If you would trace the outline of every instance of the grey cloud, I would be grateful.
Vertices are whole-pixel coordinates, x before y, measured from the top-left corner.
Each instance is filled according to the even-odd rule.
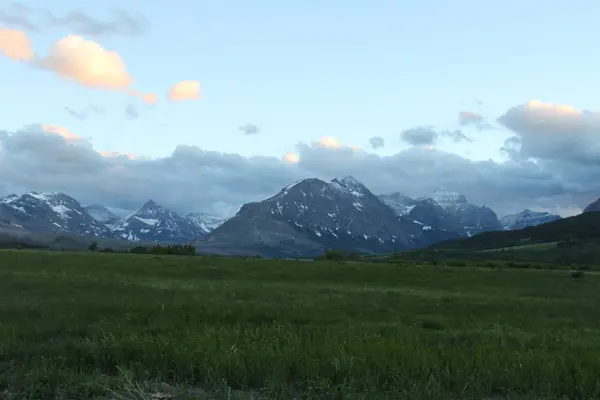
[[[515,133],[516,137],[509,143],[511,156],[525,159],[532,158],[541,160],[567,162],[575,164],[581,164],[596,165],[600,164],[600,113],[574,109],[566,106],[559,106],[537,102],[530,102],[510,109],[498,119],[498,122]]]
[[[439,135],[437,131],[433,127],[429,126],[421,126],[419,127],[412,128],[402,131],[401,136],[402,140],[414,146],[432,145],[436,143],[438,139]]]
[[[493,130],[496,128],[487,122],[487,118],[480,114],[472,111],[461,111],[458,115],[458,119],[459,125],[465,127],[470,126],[474,127],[480,131],[489,130]]]
[[[0,133],[0,182],[4,183],[5,194],[27,190],[62,191],[71,194],[83,202],[100,202],[108,205],[141,203],[149,198],[181,212],[200,211],[215,213],[225,210],[234,211],[244,203],[261,200],[274,194],[289,183],[308,177],[327,179],[352,174],[376,193],[400,191],[410,196],[421,196],[442,187],[465,194],[472,203],[489,205],[501,214],[529,207],[564,208],[584,206],[592,197],[600,195],[600,170],[555,160],[540,162],[511,160],[504,163],[470,161],[454,154],[422,148],[410,148],[390,156],[382,156],[345,147],[332,149],[301,143],[297,144],[298,163],[285,163],[278,157],[250,157],[203,150],[195,146],[179,146],[167,157],[148,160],[132,160],[125,157],[103,157],[93,150],[91,142],[83,139],[67,141],[56,135],[42,134],[38,126],[29,126],[18,132]]]
[[[129,119],[136,119],[140,117],[140,114],[137,108],[132,104],[128,104],[126,107],[125,111],[126,115]]]
[[[0,23],[12,28],[16,28],[23,29],[34,32],[38,31],[38,27],[31,21],[32,10],[29,8],[17,2],[14,2],[4,9],[0,9]]]
[[[374,136],[369,139],[369,142],[373,149],[377,149],[381,148],[385,146],[385,142],[384,138],[378,136]]]
[[[98,37],[113,36],[113,35],[134,36],[144,33],[147,29],[149,24],[146,18],[142,16],[134,16],[122,10],[113,11],[113,18],[107,21],[103,21],[92,17],[81,11],[72,11],[63,16],[56,16],[48,10],[44,10],[43,13],[45,22],[51,26],[68,28],[70,30],[80,34]]]
[[[454,129],[456,130],[447,130],[442,132],[442,135],[445,136],[450,137],[453,141],[457,143],[463,141],[473,142],[473,139],[472,139],[468,137],[459,129]]]
[[[239,127],[239,130],[243,132],[245,135],[249,135],[258,134],[260,131],[259,127],[253,124],[246,124],[244,125]]]
[[[104,114],[104,110],[96,105],[91,105],[83,109],[78,110],[68,107],[64,107],[64,110],[72,116],[80,120],[84,120],[88,118],[92,114]]]
[[[8,6],[0,10],[0,22],[6,25],[31,31],[40,31],[46,28],[56,27],[61,28],[66,28],[72,33],[96,37],[103,37],[119,35],[124,36],[133,36],[141,34],[147,30],[149,23],[145,17],[138,15],[132,15],[122,10],[116,10],[112,12],[112,18],[104,21],[93,17],[82,11],[72,11],[62,16],[57,16],[47,9],[35,9],[27,7],[17,2],[13,2]]]
[[[453,130],[446,130],[438,131],[430,126],[422,126],[404,130],[401,135],[402,140],[413,146],[430,146],[436,144],[441,137],[449,137],[455,142],[467,141],[472,142],[474,141],[468,137],[459,129]]]

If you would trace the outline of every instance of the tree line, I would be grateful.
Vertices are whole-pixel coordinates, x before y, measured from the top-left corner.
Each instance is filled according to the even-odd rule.
[[[132,248],[126,249],[99,248],[97,242],[93,242],[88,248],[89,251],[96,252],[110,253],[115,252],[121,253],[142,254],[167,255],[187,255],[191,256],[195,255],[196,250],[194,246],[190,245],[182,245],[178,244],[163,246],[159,245],[149,246],[137,246]]]

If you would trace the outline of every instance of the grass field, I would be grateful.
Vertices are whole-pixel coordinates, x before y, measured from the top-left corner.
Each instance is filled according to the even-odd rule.
[[[141,399],[162,398],[285,399],[289,398],[356,399],[600,399],[600,276],[596,274],[573,275],[568,271],[557,271],[328,262],[301,262],[266,260],[28,251],[1,251],[0,256],[0,398],[87,399]]]

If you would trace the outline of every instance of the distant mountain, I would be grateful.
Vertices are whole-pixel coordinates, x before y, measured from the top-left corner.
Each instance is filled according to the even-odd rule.
[[[0,200],[0,217],[12,224],[31,232],[62,232],[77,235],[104,237],[113,237],[107,226],[97,221],[89,215],[79,202],[64,193],[45,193],[31,192],[21,195],[10,195]]]
[[[558,215],[545,212],[537,212],[526,209],[519,213],[505,216],[500,221],[505,231],[506,230],[517,230],[550,222],[561,219],[562,217]]]
[[[417,201],[411,198],[400,193],[396,192],[397,193],[386,194],[382,194],[377,197],[381,200],[387,205],[399,216],[404,216],[413,209],[417,202]]]
[[[119,221],[120,218],[106,207],[102,205],[95,204],[93,205],[89,205],[84,207],[85,211],[96,220],[106,225],[111,225]]]
[[[595,201],[586,206],[583,212],[585,213],[590,212],[595,212],[600,211],[600,199],[599,199]]]
[[[519,230],[513,230],[494,232],[486,232],[473,237],[445,242],[434,245],[433,248],[471,251],[475,250],[498,249],[519,246],[532,245],[545,243],[572,242],[587,242],[600,240],[600,213],[588,212],[572,217],[560,219],[534,226],[530,226]]]
[[[228,218],[219,217],[203,213],[188,213],[185,217],[191,221],[199,227],[203,231],[208,233],[212,231],[224,223]]]
[[[285,187],[277,194],[260,202],[245,204],[236,215],[209,234],[205,242],[198,243],[200,251],[221,250],[238,247],[242,252],[284,256],[314,256],[329,248],[368,253],[384,252],[415,247],[428,242],[423,232],[428,228],[420,223],[397,217],[391,209],[361,183],[349,175],[341,180],[335,179],[329,182],[313,178],[305,179]]]
[[[188,243],[205,236],[208,232],[204,230],[193,221],[167,209],[157,204],[153,201],[149,200],[140,208],[136,211],[125,217],[112,226],[111,230],[116,237],[127,240],[134,241],[176,243]]]
[[[449,191],[443,190],[439,190],[427,197],[432,199],[448,212],[458,218],[462,227],[468,236],[472,236],[482,232],[504,230],[494,211],[489,207],[470,204],[464,195]]]

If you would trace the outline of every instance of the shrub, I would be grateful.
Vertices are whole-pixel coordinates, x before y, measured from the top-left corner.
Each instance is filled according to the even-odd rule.
[[[583,271],[579,270],[575,271],[572,271],[571,273],[571,277],[575,279],[580,279],[584,277],[585,273]]]

